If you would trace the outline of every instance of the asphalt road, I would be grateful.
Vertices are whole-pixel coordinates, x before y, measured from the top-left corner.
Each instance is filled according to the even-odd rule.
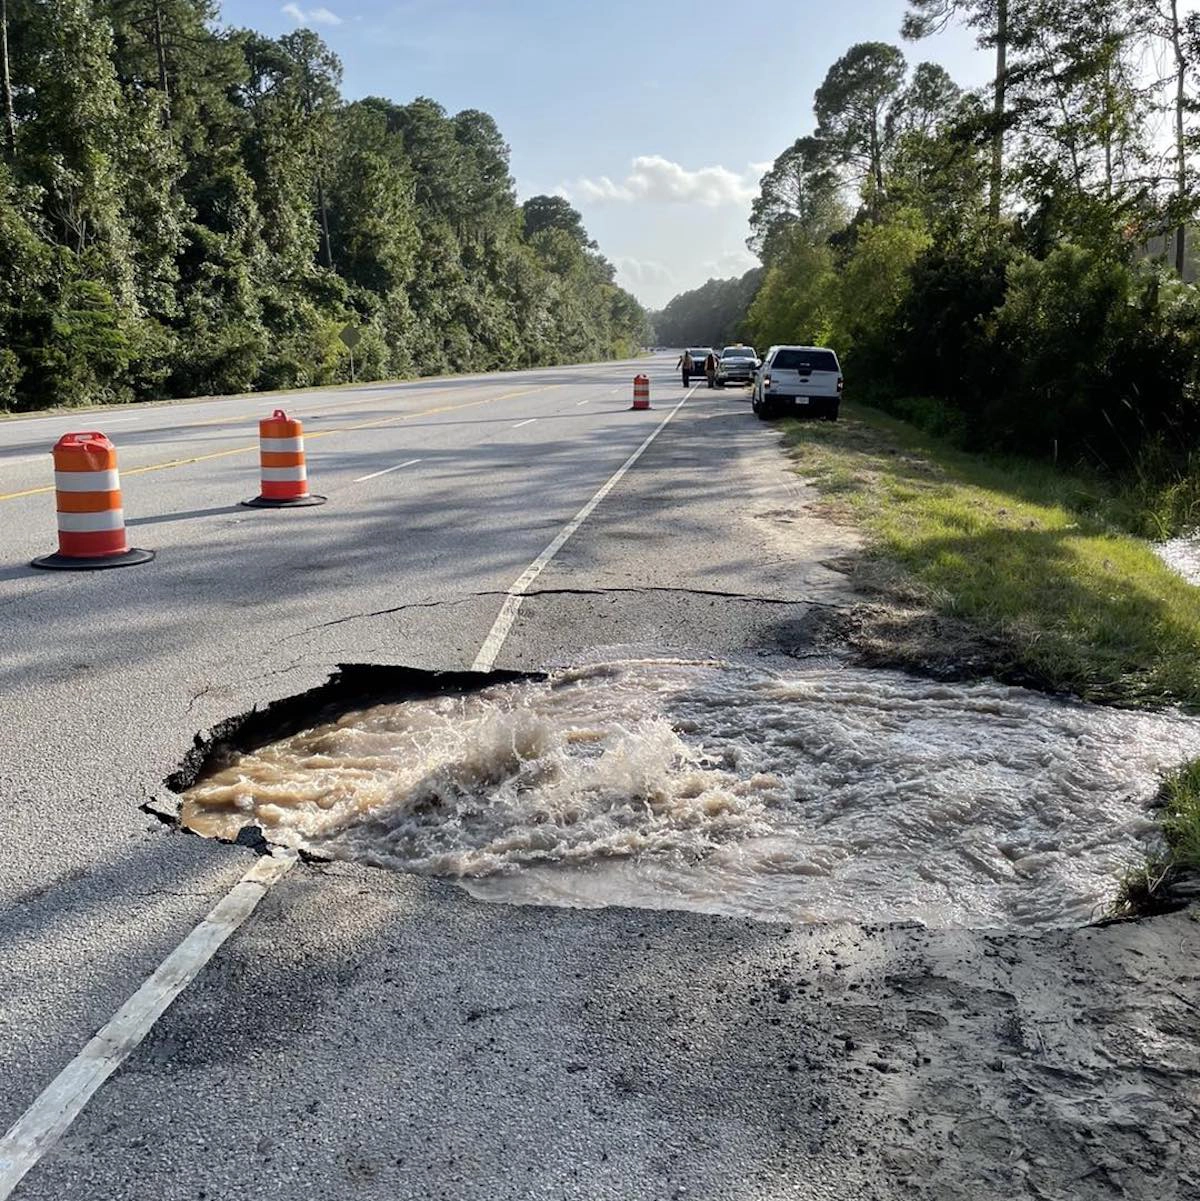
[[[504,907],[474,901],[453,885],[351,865],[297,865],[273,889],[14,1192],[19,1201],[115,1198],[810,1198],[1010,1196],[1032,1172],[1095,1174],[1082,1129],[1104,1100],[1143,1087],[1138,1065],[1099,1053],[1111,1033],[1151,1021],[1109,976],[1169,976],[1171,948],[1192,931],[1159,927],[1151,948],[1123,933],[1029,937],[853,927],[791,929],[680,913]],[[37,573],[27,561],[55,546],[49,445],[79,421],[58,415],[0,423],[0,1025],[0,1130],[8,1128],[255,861],[253,853],[170,829],[144,812],[197,733],[236,713],[321,683],[340,662],[469,669],[495,622],[506,590],[685,395],[665,358],[650,361],[654,411],[629,412],[633,363],[147,407],[87,417],[118,444],[131,542],[158,551],[152,564],[101,573]],[[531,668],[628,652],[785,656],[805,647],[813,607],[852,603],[839,563],[854,540],[807,509],[811,499],[740,392],[696,392],[537,578],[498,654],[497,666]],[[329,504],[288,513],[239,508],[257,490],[255,420],[278,405],[305,419],[311,485]],[[1166,1153],[1186,1112],[1172,1110],[1162,1086],[1113,1118],[1161,1197],[1196,1167]],[[1039,1101],[1041,1063],[1021,1058],[1037,1026],[1041,1059],[1074,1074],[1072,1108]],[[1155,1052],[1168,1059],[1196,1033],[1174,1011]],[[1088,979],[1075,991],[1071,1039],[1056,1027],[1064,978]]]

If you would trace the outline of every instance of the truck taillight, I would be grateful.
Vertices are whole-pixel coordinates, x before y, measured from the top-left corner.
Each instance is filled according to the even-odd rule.
[[[843,378],[839,376],[837,380],[837,389],[838,393],[842,393],[844,386],[844,382]]]

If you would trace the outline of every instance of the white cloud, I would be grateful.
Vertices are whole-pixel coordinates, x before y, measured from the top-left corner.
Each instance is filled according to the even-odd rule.
[[[742,275],[751,268],[758,265],[759,260],[745,248],[724,251],[715,259],[706,261],[702,266],[716,278],[724,278]]]
[[[299,24],[314,24],[339,25],[343,23],[342,18],[326,7],[320,7],[306,11],[294,3],[288,3],[282,7],[281,12],[290,17]]]
[[[657,289],[675,284],[675,273],[664,264],[655,260],[644,260],[628,256],[616,256],[612,261],[617,270],[618,279],[631,290],[647,288]]]
[[[762,164],[751,164],[745,172],[740,173],[719,165],[690,170],[657,154],[634,158],[630,173],[618,183],[607,176],[578,179],[573,190],[580,200],[593,203],[627,203],[636,201],[667,204],[690,204],[713,208],[728,206],[747,207],[758,192],[758,183],[762,173]]]

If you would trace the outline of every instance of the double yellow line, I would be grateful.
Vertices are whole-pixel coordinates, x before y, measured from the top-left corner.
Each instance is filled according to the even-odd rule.
[[[306,442],[342,433],[391,425],[415,418],[490,404],[550,389],[562,385],[543,385],[538,387],[517,390],[494,397],[451,405],[444,405],[391,417],[337,427],[304,434]],[[125,477],[173,468],[258,451],[258,441],[251,444],[209,453],[170,460],[159,463],[121,470],[121,475]],[[51,492],[55,490],[52,484],[8,493],[0,493],[0,502]],[[209,423],[197,421],[190,428]],[[220,418],[226,424],[236,424],[225,418]]]

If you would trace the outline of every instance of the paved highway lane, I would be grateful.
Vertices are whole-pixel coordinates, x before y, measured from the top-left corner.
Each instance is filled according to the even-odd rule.
[[[827,521],[741,393],[696,391],[686,398],[666,358],[650,361],[655,410],[628,412],[634,363],[291,395],[283,404],[306,419],[310,475],[326,506],[280,513],[239,507],[256,489],[255,421],[276,399],[207,400],[87,419],[119,444],[131,540],[159,552],[153,564],[99,573],[41,573],[27,563],[55,545],[46,446],[72,421],[57,416],[0,425],[0,966],[0,1128],[22,1132],[0,1148],[0,1182],[33,1165],[11,1194],[18,1201],[358,1198],[901,1198],[924,1180],[946,1181],[945,1196],[1000,1195],[1021,1154],[1078,1179],[1105,1179],[1064,1154],[1083,1087],[1096,1113],[1112,1098],[1139,1098],[1122,1132],[1169,1125],[1168,1083],[1090,1049],[1145,1024],[1131,980],[1169,978],[1180,940],[1196,938],[1185,919],[1148,941],[1132,929],[1024,934],[849,925],[790,927],[681,912],[610,908],[595,911],[481,903],[452,883],[349,863],[298,863],[266,889],[237,882],[274,862],[164,825],[138,806],[172,801],[163,784],[197,734],[246,709],[320,685],[340,662],[468,669],[491,643],[499,667],[529,669],[630,656],[730,657],[782,668],[813,661],[816,617],[855,601],[842,570],[854,536]],[[182,984],[200,921],[242,907],[220,930],[229,937],[139,1041],[121,1031],[79,1053],[132,996],[153,1017],[143,985],[164,962]],[[54,1143],[54,1121],[94,1064],[112,1065],[114,1050],[129,1055]],[[1072,1084],[1062,1108],[1047,1107],[1043,1059]],[[1063,979],[1090,982],[1073,1002],[1061,997]],[[1015,1047],[1013,1030],[1033,1031],[1037,1054]]]
[[[35,491],[49,464],[43,449],[36,463],[9,461],[3,475],[4,558],[0,568],[0,666],[6,748],[1,771],[11,817],[3,832],[3,993],[6,1004],[0,1125],[14,1120],[33,1097],[27,1082],[47,1083],[245,869],[245,855],[186,835],[170,835],[138,810],[178,761],[193,732],[247,707],[319,683],[340,659],[462,668],[473,663],[498,612],[502,592],[638,446],[684,392],[662,363],[655,364],[655,411],[630,414],[631,365],[610,365],[402,389],[399,402],[370,391],[348,404],[343,395],[288,398],[288,407],[306,417],[312,485],[331,498],[324,508],[283,513],[245,510],[235,502],[257,492],[253,443],[253,418],[272,402],[212,401],[147,410],[138,432],[110,427],[120,452],[131,540],[159,551],[154,564],[104,573],[40,574],[26,560],[53,547],[53,494]],[[7,449],[25,452],[75,424],[57,417],[3,425]],[[248,420],[226,421],[232,405]],[[138,471],[185,458],[178,466]]]
[[[57,416],[0,425],[5,455],[1,479],[0,658],[6,748],[1,769],[10,819],[3,829],[0,993],[7,998],[0,1057],[0,1126],[10,1125],[248,867],[249,853],[171,831],[139,810],[181,758],[193,734],[231,714],[320,683],[339,661],[463,668],[475,661],[501,608],[502,595],[685,396],[666,360],[652,362],[654,411],[629,412],[633,363],[288,397],[282,404],[305,419],[311,486],[330,498],[322,508],[285,512],[244,510],[236,502],[256,493],[255,419],[279,402],[257,398],[163,406],[84,422],[109,431],[119,447],[131,540],[159,552],[153,564],[103,573],[41,574],[25,564],[53,547],[53,493],[45,492],[49,441],[77,423]],[[612,562],[610,584],[660,586],[705,575],[718,584],[774,562],[776,578],[751,580],[755,588],[789,589],[782,546],[747,544],[739,508],[786,503],[794,486],[737,393],[694,396],[659,439],[677,446],[686,463],[653,445],[588,520],[636,496],[625,516],[642,530]],[[507,910],[478,905],[450,886],[359,869],[301,867],[275,888],[265,928],[280,949],[279,982],[295,1010],[311,1009],[302,977],[330,970],[329,947],[301,953],[302,933],[277,929],[281,917],[328,886],[337,959],[376,956],[371,941],[407,925],[393,904],[449,933],[464,919],[491,929]],[[158,1097],[118,1098],[115,1085],[150,1078],[128,1065],[20,1187],[20,1196],[232,1196],[245,1190],[219,1184],[225,1168],[197,1163],[177,1177],[126,1153],[130,1137],[144,1146]],[[710,601],[684,594],[603,614],[589,601],[537,618],[546,595],[530,596],[498,658],[503,665],[534,667],[548,660],[646,639],[647,630],[673,625],[668,644],[737,645],[753,632],[740,614],[714,614]],[[471,962],[477,935],[464,929],[460,987],[474,988],[543,936],[523,911],[511,942],[499,937],[483,962]],[[251,999],[234,981],[246,968],[225,949],[206,970],[243,1018]],[[273,1069],[255,1070],[238,1080],[270,1109],[284,1084]],[[111,1102],[132,1115],[103,1147],[94,1128]],[[312,1063],[312,1089],[341,1105],[323,1059]],[[438,944],[436,959],[410,965],[404,975],[444,971],[446,950]],[[200,1102],[182,1076],[167,1113]],[[548,915],[556,938],[577,938],[558,913]],[[438,1185],[432,1163],[418,1175],[422,1196]],[[403,1006],[402,994],[380,996],[357,1004]],[[191,1023],[190,989],[171,1012]],[[586,521],[568,547],[591,545]],[[313,1195],[299,1176],[292,1196]]]

